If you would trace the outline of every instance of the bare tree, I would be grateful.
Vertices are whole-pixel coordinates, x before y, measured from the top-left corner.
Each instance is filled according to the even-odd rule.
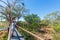
[[[20,18],[25,9],[24,4],[21,0],[6,0],[6,2],[2,0],[0,0],[0,2],[4,3],[5,5],[6,6],[0,5],[0,14],[2,14],[0,17],[1,17],[5,18],[11,25],[12,17],[14,17],[18,19]],[[11,3],[11,1],[12,1],[12,2]]]

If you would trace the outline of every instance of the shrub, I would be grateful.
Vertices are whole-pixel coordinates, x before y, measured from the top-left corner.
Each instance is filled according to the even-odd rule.
[[[56,25],[53,27],[56,32],[60,32],[60,26],[58,25]]]

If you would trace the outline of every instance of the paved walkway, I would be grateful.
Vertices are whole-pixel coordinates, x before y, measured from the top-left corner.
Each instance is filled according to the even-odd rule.
[[[18,29],[15,29],[15,30],[12,38],[11,33],[10,36],[10,40],[25,40],[23,36],[16,30]]]
[[[14,33],[14,37],[11,38],[11,40],[24,40],[23,36],[15,29]]]

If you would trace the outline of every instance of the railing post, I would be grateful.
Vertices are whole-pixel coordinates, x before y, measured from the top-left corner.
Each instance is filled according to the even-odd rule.
[[[8,39],[6,40],[10,40],[10,36],[12,36],[10,34],[11,32],[9,28],[8,29]]]
[[[9,32],[9,26],[8,28],[8,34]]]

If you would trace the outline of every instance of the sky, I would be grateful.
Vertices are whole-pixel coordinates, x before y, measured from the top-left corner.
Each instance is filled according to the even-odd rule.
[[[46,15],[55,11],[60,11],[60,0],[23,0],[25,4],[25,7],[30,10],[31,15],[32,13],[37,14],[41,19],[45,18],[43,17],[46,16]],[[1,4],[3,5],[5,4],[2,4],[0,1],[0,5]],[[20,19],[23,20],[23,18]],[[5,1],[7,0],[3,0]],[[11,1],[13,0],[9,0]]]
[[[41,19],[45,18],[43,17],[46,16],[46,15],[55,11],[60,11],[60,0],[24,0],[25,6],[26,8],[30,10],[30,14],[31,13],[37,14]]]

